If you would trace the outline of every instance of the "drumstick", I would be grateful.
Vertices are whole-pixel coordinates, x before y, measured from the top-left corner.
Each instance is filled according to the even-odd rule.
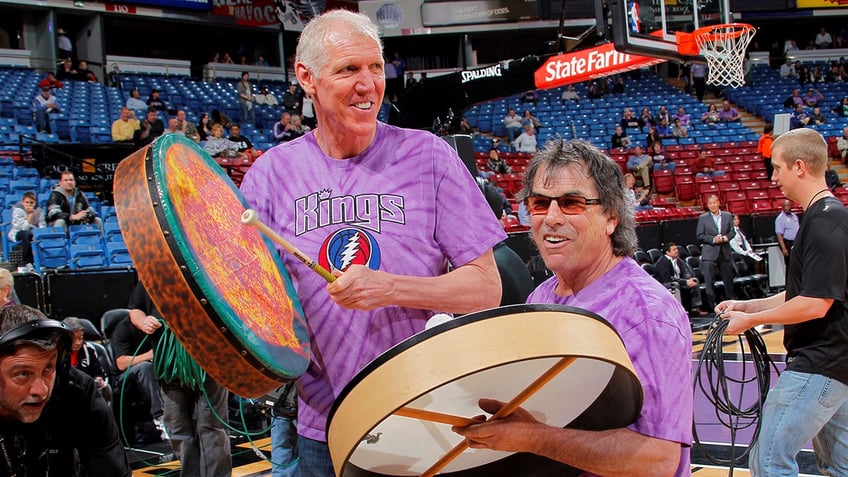
[[[490,420],[494,420],[508,416],[519,407],[528,399],[569,366],[577,359],[574,357],[564,357],[555,364],[495,413]],[[464,439],[424,472],[420,477],[432,477],[455,459],[468,448],[468,440]]]
[[[393,413],[398,416],[411,418],[462,427],[480,423],[480,421],[458,416],[422,409],[403,407]]]
[[[259,220],[258,212],[248,208],[241,216],[241,220],[243,224],[255,227],[261,232],[309,267],[330,283],[334,282],[337,278],[319,264],[310,258],[281,236]]]

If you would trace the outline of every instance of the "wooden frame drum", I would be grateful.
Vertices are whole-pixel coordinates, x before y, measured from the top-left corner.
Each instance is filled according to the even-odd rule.
[[[204,370],[228,390],[245,397],[259,397],[302,374],[309,364],[310,352],[308,331],[300,303],[280,258],[272,243],[255,228],[241,224],[241,215],[249,206],[226,174],[205,151],[184,136],[168,134],[123,160],[115,171],[114,192],[118,220],[136,269],[151,298],[180,342]]]
[[[600,430],[627,426],[636,420],[641,409],[642,389],[620,337],[606,321],[594,314],[576,308],[553,305],[515,305],[467,315],[419,333],[387,351],[364,368],[338,397],[328,423],[328,442],[336,476],[404,476],[436,474],[464,476],[567,475],[569,467],[536,456],[479,449],[455,449],[465,441],[450,429],[452,425],[464,425],[468,418],[482,414],[476,402],[483,397],[519,404],[541,421],[553,426]],[[438,470],[433,465],[451,451],[456,454]],[[526,466],[549,467],[531,473]]]

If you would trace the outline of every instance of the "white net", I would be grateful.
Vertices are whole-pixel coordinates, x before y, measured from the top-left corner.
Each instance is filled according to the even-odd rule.
[[[703,29],[694,33],[695,38],[701,53],[707,59],[708,71],[707,83],[717,86],[726,86],[739,87],[744,85],[744,58],[746,49],[757,30],[752,26],[747,24],[722,24]]]

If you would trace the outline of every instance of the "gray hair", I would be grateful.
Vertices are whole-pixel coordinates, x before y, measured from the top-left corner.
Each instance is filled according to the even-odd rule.
[[[625,187],[622,171],[615,162],[598,149],[587,142],[580,140],[564,141],[561,137],[548,142],[543,149],[536,153],[525,172],[523,187],[518,196],[518,200],[525,200],[531,193],[537,174],[544,168],[544,180],[546,184],[560,169],[568,167],[584,170],[593,182],[598,194],[603,212],[609,216],[618,219],[618,223],[611,237],[613,252],[615,256],[629,256],[633,254],[637,246],[638,241],[635,230],[636,226],[632,202]]]
[[[0,357],[15,354],[20,347],[28,346],[37,348],[43,351],[58,350],[60,362],[64,352],[70,348],[70,335],[54,328],[42,331],[35,330],[10,343],[5,343],[0,350]],[[43,313],[36,309],[25,305],[11,305],[0,307],[0,334],[4,335],[19,326],[30,322],[49,319]]]
[[[7,287],[9,287],[11,293],[11,289],[14,288],[14,278],[12,274],[9,270],[4,268],[0,268],[0,289]]]
[[[799,159],[803,161],[811,175],[818,177],[823,177],[827,166],[827,144],[821,134],[812,129],[804,128],[799,128],[781,134],[772,144],[772,158],[776,158],[777,150],[781,151],[785,166],[789,167],[794,161]]]
[[[381,58],[383,54],[383,46],[379,36],[378,27],[364,14],[339,9],[329,11],[311,20],[303,29],[296,50],[295,63],[301,63],[316,77],[320,76],[322,70],[329,62],[326,52],[330,34],[337,33],[362,38],[371,39],[379,47]]]

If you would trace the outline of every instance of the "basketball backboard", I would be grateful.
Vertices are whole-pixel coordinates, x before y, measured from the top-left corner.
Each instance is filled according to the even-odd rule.
[[[690,33],[702,27],[732,22],[729,6],[729,0],[608,0],[608,6],[611,19],[611,36],[617,50],[624,52],[679,61],[688,61],[705,62],[701,56],[687,56],[679,52],[675,36],[676,32]]]

